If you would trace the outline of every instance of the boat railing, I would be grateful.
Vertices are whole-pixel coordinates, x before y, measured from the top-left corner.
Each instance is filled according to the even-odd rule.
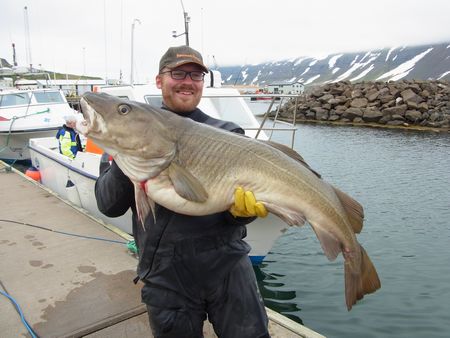
[[[270,103],[265,113],[259,116],[262,116],[262,120],[258,128],[248,127],[243,128],[246,130],[256,130],[255,140],[259,137],[262,131],[269,131],[268,139],[271,140],[275,132],[281,131],[284,132],[291,132],[291,139],[290,146],[293,150],[295,142],[297,128],[296,127],[296,117],[297,107],[302,94],[291,94],[265,93],[263,94],[254,94],[218,95],[214,94],[204,95],[201,97],[208,98],[253,98],[257,97],[270,98]],[[285,101],[291,99],[295,99],[294,105],[295,107],[293,117],[289,122],[283,121],[280,117],[280,109]],[[265,127],[269,119],[272,120],[272,127]],[[273,111],[272,109],[275,103],[277,104],[276,109]],[[286,127],[279,127],[280,124]]]

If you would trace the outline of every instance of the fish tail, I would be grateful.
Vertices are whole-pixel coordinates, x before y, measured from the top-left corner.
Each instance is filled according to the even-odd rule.
[[[349,311],[356,302],[364,297],[365,294],[369,294],[374,292],[382,286],[376,270],[368,255],[362,246],[360,246],[360,256],[358,260],[360,263],[360,267],[355,266],[354,262],[351,258],[345,260],[345,284],[346,304]]]

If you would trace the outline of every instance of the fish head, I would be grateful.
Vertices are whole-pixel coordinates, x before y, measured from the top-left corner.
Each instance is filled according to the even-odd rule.
[[[162,158],[173,152],[174,140],[170,138],[170,124],[167,117],[174,114],[149,105],[124,99],[104,93],[87,92],[82,96],[80,103],[84,120],[77,122],[76,130],[91,139],[111,155],[119,154],[147,159]]]

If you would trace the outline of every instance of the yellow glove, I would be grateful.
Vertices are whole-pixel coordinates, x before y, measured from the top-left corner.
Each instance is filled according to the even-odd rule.
[[[261,217],[265,217],[269,214],[263,203],[256,201],[254,194],[250,191],[246,191],[241,187],[237,187],[234,194],[234,205],[231,206],[230,211],[234,217],[252,217],[256,216]]]

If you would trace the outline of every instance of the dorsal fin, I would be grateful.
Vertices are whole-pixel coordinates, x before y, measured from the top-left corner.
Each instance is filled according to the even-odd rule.
[[[344,208],[346,212],[349,219],[351,225],[355,233],[360,233],[362,229],[363,225],[364,214],[363,207],[358,202],[348,195],[337,188],[336,187],[332,187]]]
[[[274,148],[279,150],[291,158],[299,162],[313,173],[319,178],[321,178],[321,175],[315,171],[310,167],[299,153],[287,146],[273,141],[263,140],[257,140],[269,145]]]

